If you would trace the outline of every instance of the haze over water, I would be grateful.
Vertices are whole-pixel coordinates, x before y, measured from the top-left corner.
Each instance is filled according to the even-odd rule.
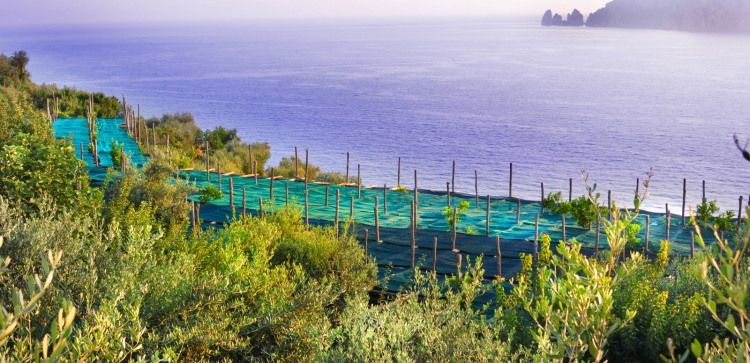
[[[611,188],[614,198],[630,208],[636,182],[653,166],[654,174],[647,210],[663,211],[665,202],[678,215],[682,205],[682,178],[688,178],[688,204],[700,203],[702,179],[707,181],[707,197],[718,200],[722,209],[737,210],[737,197],[750,194],[750,163],[741,159],[731,136],[750,137],[750,35],[692,33],[668,31],[589,28],[545,28],[535,19],[472,19],[408,19],[206,24],[144,24],[36,29],[0,28],[0,50],[7,54],[22,48],[30,53],[32,80],[126,96],[130,104],[140,103],[145,116],[190,110],[202,128],[237,128],[243,141],[269,141],[273,149],[269,166],[294,153],[294,147],[310,148],[311,162],[327,170],[345,170],[346,152],[352,152],[352,176],[361,162],[365,185],[396,185],[397,159],[402,156],[402,185],[413,187],[413,169],[419,170],[419,187],[443,190],[450,179],[452,161],[457,160],[457,190],[474,192],[474,169],[479,171],[479,194],[508,195],[508,163],[514,162],[514,197],[539,200],[541,181],[548,192],[561,190],[567,199],[568,178],[574,179],[574,197],[585,193],[580,173],[584,168],[606,200],[606,191]]]

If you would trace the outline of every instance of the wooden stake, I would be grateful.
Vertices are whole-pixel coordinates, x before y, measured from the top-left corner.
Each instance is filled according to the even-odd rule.
[[[413,256],[414,252],[416,246],[416,242],[414,220],[414,202],[412,199],[411,204],[411,237],[412,254]]]
[[[81,159],[83,162],[84,158],[84,154],[83,143],[80,143],[80,151]]]
[[[607,218],[610,219],[612,214],[612,209],[611,194],[611,190],[608,190],[608,214]]]
[[[491,198],[489,194],[487,195],[486,216],[486,236],[489,237],[490,233],[490,222],[491,202]]]
[[[458,256],[457,273],[457,278],[460,279],[461,279],[461,275],[462,259],[462,255],[459,254]]]
[[[384,184],[383,196],[384,208],[384,214],[388,214],[387,205],[387,193],[388,189],[386,184]]]
[[[650,220],[650,216],[646,214],[645,238],[645,249],[648,253],[649,249],[649,244]]]
[[[234,194],[233,183],[233,179],[231,176],[229,181],[230,191],[230,205],[233,209],[234,205]]]
[[[564,243],[568,242],[567,241],[566,238],[566,219],[565,215],[562,215],[562,238]]]
[[[305,189],[308,190],[309,174],[309,148],[306,148],[306,152],[305,171]]]
[[[245,219],[247,215],[246,210],[246,189],[244,186],[242,189],[243,196],[242,197],[242,210],[243,216]]]
[[[329,205],[329,185],[326,185],[325,188],[325,206],[328,207]]]
[[[196,222],[198,234],[202,233],[201,232],[200,206],[200,204],[197,204],[196,207]]]
[[[569,180],[569,202],[572,202],[572,194],[573,180],[571,177]]]
[[[517,208],[516,219],[516,223],[520,225],[520,220],[521,206],[521,202],[520,198],[517,198]]]
[[[354,198],[352,195],[350,198],[350,221],[354,221],[354,202]]]
[[[358,193],[358,198],[361,199],[361,164],[358,164],[358,175],[357,179]]]
[[[498,276],[502,276],[502,256],[500,242],[500,235],[496,236],[496,244],[497,258],[497,262]]]
[[[375,219],[376,237],[376,241],[380,243],[379,232],[379,216],[378,212],[379,202],[377,194],[375,197],[375,202],[374,213]]]
[[[269,188],[268,193],[270,196],[271,200],[273,200],[273,182],[275,178],[276,180],[276,168],[272,167],[271,168],[271,185]],[[326,195],[326,202],[328,198],[328,195]]]
[[[365,229],[364,231],[364,235],[365,253],[365,263],[368,263],[368,229]]]
[[[349,184],[349,170],[350,160],[350,156],[349,152],[347,152],[346,170],[346,184]]]
[[[415,266],[415,258],[416,246],[415,231],[413,227],[412,229],[412,235],[411,256],[411,268],[414,268]]]
[[[260,218],[263,218],[264,216],[263,205],[263,201],[262,197],[259,197],[259,210]]]
[[[543,215],[544,211],[544,205],[545,195],[544,184],[542,181],[541,186],[541,212]]]
[[[533,258],[538,261],[538,252],[539,232],[539,215],[537,212],[535,219],[535,230],[534,251],[534,256]]]
[[[124,174],[125,168],[125,155],[123,150],[121,150],[121,170]]]
[[[205,144],[206,154],[206,169],[207,181],[210,181],[210,170],[209,172],[210,166],[209,146],[209,144],[206,140]]]
[[[398,172],[397,187],[399,187],[401,186],[400,182],[401,170],[401,157],[399,157],[398,160]]]
[[[666,218],[666,240],[669,241],[670,239],[670,234],[671,218],[671,214],[667,209]]]
[[[254,160],[253,163],[253,170],[255,185],[258,185],[258,175],[257,164],[257,160]]]
[[[446,186],[447,190],[446,194],[447,196],[447,206],[451,207],[451,197],[450,186],[450,182],[446,182]]]
[[[683,192],[682,211],[682,222],[683,226],[686,225],[685,215],[686,199],[686,179],[683,179]]]
[[[49,98],[47,98],[46,101],[47,111],[47,115],[49,120],[52,125],[53,122],[52,117],[50,112],[49,103]]]
[[[196,202],[192,201],[191,210],[191,229],[192,233],[195,233],[196,219],[196,214],[195,203]]]
[[[340,198],[340,191],[338,188],[336,191],[335,217],[335,229],[336,235],[338,238],[339,234],[339,218]]]
[[[452,176],[451,184],[452,188],[452,192],[454,195],[455,191],[455,180],[456,166],[456,162],[455,160],[453,161]]]
[[[640,195],[639,192],[639,188],[640,182],[638,177],[636,180],[636,194],[639,195]]]
[[[511,197],[513,196],[512,192],[513,188],[513,163],[510,163],[510,168],[509,187],[509,197]]]
[[[286,209],[288,209],[289,205],[289,182],[285,183],[285,195],[286,193],[285,201]]]
[[[309,218],[308,199],[308,192],[309,191],[305,190],[305,209],[304,213],[305,217],[305,223],[306,227],[309,227]]]
[[[417,174],[417,170],[415,170],[414,173],[415,184],[414,185],[414,191],[415,211],[415,215],[414,220],[415,228],[418,228],[418,204],[419,204],[418,199],[418,195]]]
[[[433,274],[436,273],[436,269],[437,251],[437,237],[434,238],[433,253],[433,269],[432,267]]]
[[[452,248],[455,252],[456,248],[456,242],[457,236],[456,228],[457,221],[456,223],[457,212],[457,208],[453,207],[453,212],[452,227],[453,231]]]
[[[705,180],[703,180],[702,183],[702,199],[703,203],[706,203],[707,199],[706,200],[706,195]]]

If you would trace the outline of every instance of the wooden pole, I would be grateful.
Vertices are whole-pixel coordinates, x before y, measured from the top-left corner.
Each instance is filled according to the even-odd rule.
[[[142,142],[141,137],[141,125],[142,127],[141,121],[140,108],[140,104],[137,104],[137,119],[136,119],[138,131],[137,130],[138,138],[138,142],[140,143]],[[92,108],[93,110],[93,106],[92,104]]]
[[[534,255],[533,259],[538,261],[538,252],[539,232],[539,214],[537,213],[535,217],[535,230],[534,251]]]
[[[308,192],[309,191],[305,190],[305,209],[304,213],[305,217],[305,223],[306,227],[309,227],[309,217],[308,196]]]
[[[365,229],[364,231],[364,235],[365,253],[365,263],[368,263],[368,229]]]
[[[358,175],[357,179],[358,193],[358,198],[361,199],[361,164],[358,164]]]
[[[275,169],[273,166],[271,169],[271,177],[269,190],[270,200],[274,200],[274,187],[275,173]]]
[[[245,219],[247,215],[246,210],[246,189],[244,186],[242,189],[243,194],[242,199],[242,209],[243,217],[245,217]]]
[[[413,256],[416,245],[415,229],[414,222],[414,202],[412,199],[411,204],[411,244],[412,254]],[[412,268],[413,266],[413,257],[412,259]]]
[[[305,189],[308,190],[309,172],[309,148],[306,148],[306,152],[305,171]]]
[[[542,181],[541,186],[541,213],[544,213],[544,205],[545,195],[544,184]]]
[[[450,182],[446,182],[446,186],[447,190],[446,194],[447,196],[447,206],[451,207],[451,199],[450,186]]]
[[[49,103],[49,98],[47,98],[46,101],[47,111],[47,115],[49,120],[52,125],[53,122],[52,117],[50,112]]]
[[[706,195],[705,180],[703,180],[702,183],[702,199],[703,203],[706,203]]]
[[[376,242],[380,242],[379,233],[379,216],[378,212],[379,206],[379,200],[377,194],[375,197],[374,215],[375,217],[376,238]]]
[[[456,227],[457,221],[456,223],[457,212],[457,208],[453,207],[453,212],[452,227],[453,231],[452,248],[455,252],[456,248],[456,242],[457,236]]]
[[[230,191],[230,206],[233,207],[234,207],[234,192],[233,183],[233,179],[231,176],[229,181]]]
[[[433,269],[432,267],[433,274],[436,273],[436,269],[437,253],[437,237],[434,238],[433,251]]]
[[[349,152],[347,152],[346,170],[346,184],[349,184],[349,172],[350,160],[350,156]]]
[[[384,206],[384,214],[388,214],[387,205],[387,193],[388,189],[386,184],[384,184],[383,198]]]
[[[196,222],[198,234],[200,234],[201,230],[200,213],[200,204],[197,204],[196,207]]]
[[[299,172],[298,163],[299,159],[298,154],[298,149],[296,145],[295,147],[295,178],[298,179],[299,179]]]
[[[191,232],[194,233],[195,233],[196,220],[196,214],[195,203],[196,202],[192,201],[191,210]]]
[[[259,210],[260,218],[263,218],[264,216],[263,205],[263,201],[262,197],[259,197]]]
[[[572,202],[572,194],[573,180],[571,177],[569,180],[569,202]]]
[[[496,236],[496,242],[497,258],[497,262],[498,276],[502,276],[502,256],[500,242],[500,235]]]
[[[564,243],[566,243],[567,242],[566,237],[566,219],[565,215],[562,215],[562,238]]]
[[[640,193],[639,195],[639,189],[640,181],[638,177],[636,180],[636,193],[639,197]]]
[[[123,150],[122,149],[120,154],[121,158],[121,170],[124,174],[125,168],[125,155]]]
[[[516,223],[520,225],[520,220],[521,206],[521,202],[520,198],[516,198],[517,200]]]
[[[456,162],[455,160],[453,161],[452,176],[451,184],[452,188],[452,193],[455,193],[455,180],[456,166]]]
[[[686,179],[683,179],[683,191],[682,210],[682,224],[685,225],[686,225],[685,213],[686,203]]]
[[[607,218],[610,219],[612,214],[612,207],[611,190],[608,190],[608,214]]]
[[[415,231],[415,227],[413,227],[412,230],[412,236],[411,255],[411,268],[414,268],[415,266],[415,260],[416,244]]]
[[[479,208],[479,204],[478,187],[478,173],[476,169],[475,171],[475,198],[476,208]]]
[[[509,197],[511,197],[513,196],[512,192],[513,188],[513,163],[510,163],[510,168],[509,187]]]
[[[486,236],[489,237],[490,233],[490,222],[491,202],[491,198],[489,194],[487,195],[486,216]]]
[[[461,275],[462,259],[462,255],[459,254],[458,256],[457,273],[457,278],[460,279],[461,279]]]
[[[666,240],[669,241],[670,239],[670,232],[671,218],[671,214],[667,209],[666,216]]]
[[[352,195],[350,198],[350,221],[354,222],[354,198]]]
[[[83,162],[84,158],[84,154],[83,143],[80,143],[80,151],[81,159]]]
[[[418,228],[418,203],[419,205],[418,198],[418,193],[417,174],[417,170],[415,170],[414,173],[414,177],[415,181],[414,188],[415,214],[414,220],[415,228]]]
[[[325,206],[328,207],[329,205],[329,185],[326,185],[325,188]]]
[[[400,182],[401,170],[401,157],[399,157],[398,160],[398,172],[397,187],[399,187],[401,186]]]
[[[335,229],[336,235],[338,238],[339,234],[339,218],[340,198],[340,191],[338,188],[336,191],[336,195],[335,216]]]
[[[253,160],[253,173],[254,177],[255,185],[258,185],[258,175],[257,164],[257,160]]]
[[[691,231],[691,244],[690,248],[691,258],[694,259],[695,257],[695,242],[694,231]]]
[[[157,146],[156,140],[156,136],[155,132],[156,124],[153,124],[152,127],[152,137],[153,141],[154,149],[156,149],[156,144]]]
[[[648,251],[649,251],[649,244],[650,220],[650,216],[646,214],[645,238],[645,250]]]

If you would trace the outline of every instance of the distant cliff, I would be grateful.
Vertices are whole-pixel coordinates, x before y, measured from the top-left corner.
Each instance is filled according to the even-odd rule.
[[[584,18],[582,14],[575,8],[572,13],[567,14],[566,20],[563,20],[561,15],[557,14],[553,16],[551,10],[547,10],[543,17],[542,22],[543,26],[584,26]]]
[[[615,0],[610,2],[603,8],[589,15],[585,26],[592,27],[612,27],[662,29],[696,31],[750,31],[750,0]]]

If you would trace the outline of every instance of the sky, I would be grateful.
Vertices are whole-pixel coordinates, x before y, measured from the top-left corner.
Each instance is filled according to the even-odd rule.
[[[532,15],[541,17],[548,8],[564,16],[576,8],[586,16],[606,4],[610,0],[64,0],[11,0],[2,5],[2,23],[6,25],[21,25],[118,22],[143,22],[166,21],[266,19],[373,17],[419,17]]]

